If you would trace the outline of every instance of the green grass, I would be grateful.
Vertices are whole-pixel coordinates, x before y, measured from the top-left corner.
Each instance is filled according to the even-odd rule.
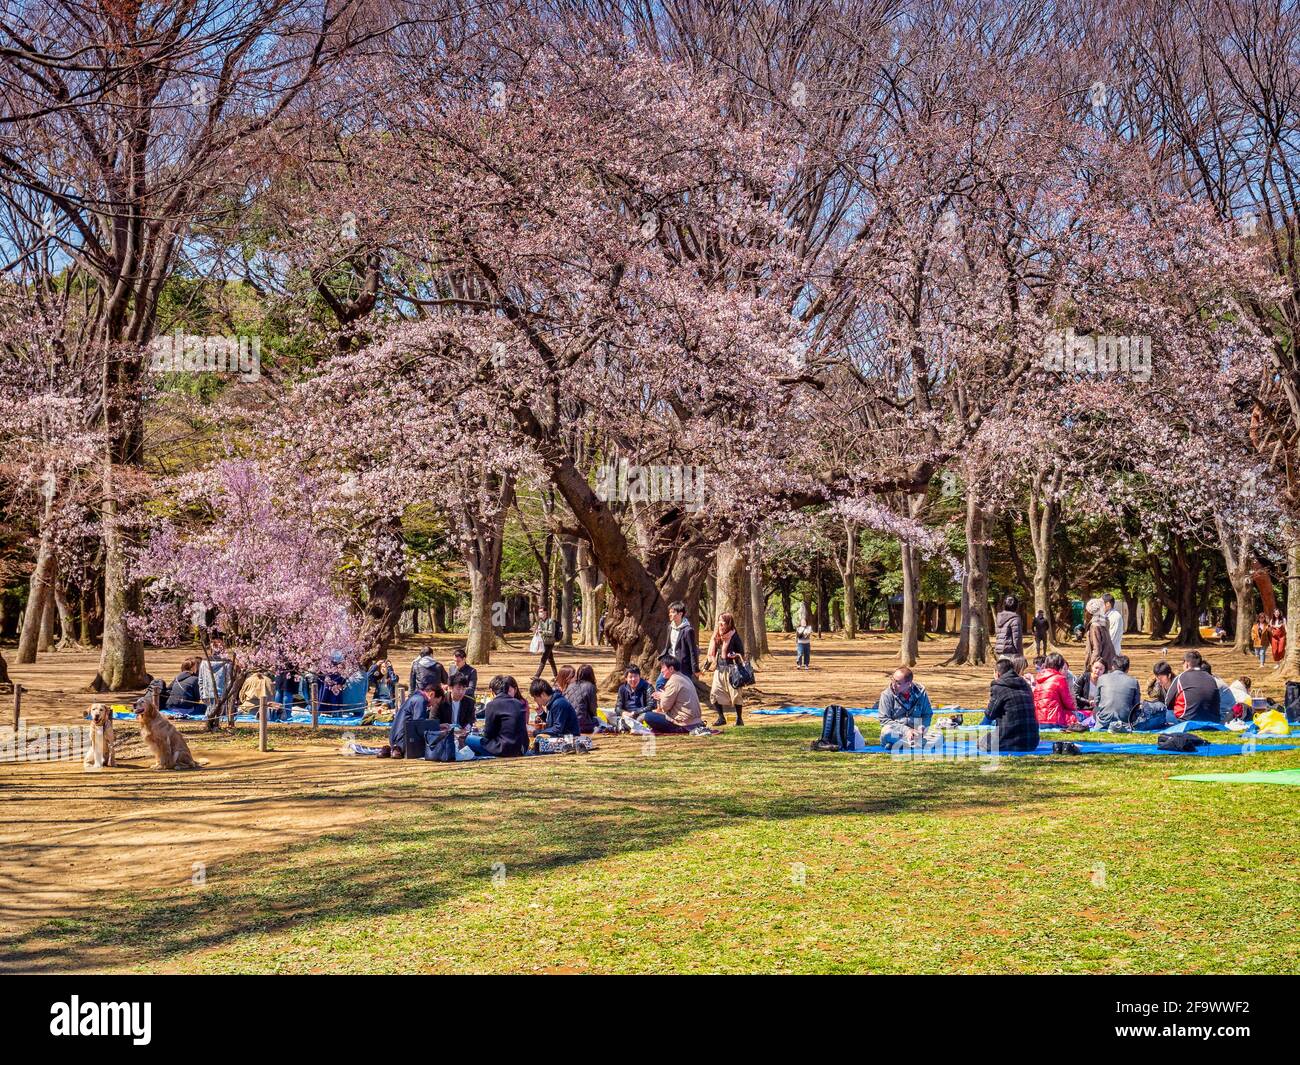
[[[660,742],[656,754],[615,759],[572,757],[452,768],[429,767],[428,776],[335,800],[373,803],[376,817],[365,830],[323,838],[286,851],[210,868],[207,888],[150,892],[109,899],[95,923],[51,922],[7,946],[51,957],[96,948],[137,969],[194,972],[689,971],[903,972],[1293,972],[1300,968],[1300,813],[1293,790],[1171,781],[1176,772],[1300,767],[1300,751],[1208,763],[1181,757],[1004,758],[991,773],[976,763],[917,763],[807,751],[817,727],[803,722],[740,730],[709,739]]]

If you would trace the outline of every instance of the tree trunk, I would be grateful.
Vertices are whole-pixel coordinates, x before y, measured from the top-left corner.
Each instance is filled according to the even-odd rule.
[[[560,543],[562,572],[560,609],[561,627],[561,642],[563,646],[572,646],[574,642],[574,608],[575,604],[574,589],[576,574],[576,565],[577,543],[572,537],[564,537]]]
[[[583,645],[595,647],[599,644],[599,623],[601,592],[600,574],[592,556],[589,545],[583,542],[578,545],[577,566],[577,579],[581,598],[582,618],[580,641]]]
[[[787,576],[779,579],[777,585],[779,591],[782,614],[782,631],[786,633],[793,633],[795,627],[793,621],[791,579]]]
[[[900,664],[911,667],[918,661],[921,620],[919,606],[921,558],[919,549],[904,540],[901,544],[902,582],[902,593],[903,597],[900,630]],[[908,515],[914,519],[919,518],[924,502],[924,496],[910,496],[907,503]]]
[[[1300,530],[1288,529],[1286,546],[1287,566],[1286,625],[1287,642],[1281,667],[1284,680],[1300,679]]]
[[[1253,620],[1254,586],[1252,578],[1253,560],[1250,550],[1250,536],[1248,531],[1244,530],[1235,533],[1215,514],[1215,523],[1228,579],[1235,597],[1234,653],[1249,654],[1251,641],[1250,631]]]
[[[988,564],[987,519],[973,491],[968,488],[965,526],[966,552],[960,607],[959,637],[955,650],[946,664],[986,664],[989,650],[988,611],[988,593],[989,579]]]
[[[1050,639],[1057,638],[1056,617],[1051,605],[1050,578],[1052,563],[1052,545],[1060,515],[1059,493],[1063,482],[1063,470],[1055,468],[1040,471],[1035,475],[1029,495],[1028,520],[1035,559],[1033,579],[1034,612],[1043,611],[1051,626]]]
[[[844,636],[850,640],[856,638],[858,624],[855,593],[858,549],[859,526],[851,521],[844,521],[845,542],[843,554],[836,552],[836,562],[839,569],[844,590]]]
[[[753,643],[746,645],[755,662],[769,653],[766,623],[766,601],[763,590],[762,573],[762,561],[757,547],[750,547],[749,579],[751,600],[749,613],[752,624]]]
[[[102,506],[102,526],[104,542],[104,607],[101,651],[98,672],[90,686],[96,692],[142,689],[146,681],[144,646],[142,641],[133,637],[128,626],[129,618],[139,609],[139,588],[130,576],[130,556],[134,545],[132,532],[122,515],[116,496],[112,460],[106,467],[104,500]]]
[[[18,664],[30,664],[35,662],[37,653],[40,648],[43,623],[53,592],[56,576],[57,558],[53,540],[54,491],[47,493],[42,520],[42,532],[35,565],[29,583],[29,596],[16,659]]]

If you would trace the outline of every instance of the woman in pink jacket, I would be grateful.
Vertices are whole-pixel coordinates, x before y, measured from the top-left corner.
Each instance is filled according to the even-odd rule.
[[[1064,727],[1078,723],[1077,708],[1066,673],[1066,662],[1058,652],[1046,656],[1043,668],[1034,680],[1033,697],[1036,717],[1040,725],[1054,727]]]

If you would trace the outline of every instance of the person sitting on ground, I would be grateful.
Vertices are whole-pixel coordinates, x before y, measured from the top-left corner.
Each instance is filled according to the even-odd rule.
[[[454,663],[452,673],[460,674],[466,678],[467,686],[467,695],[472,701],[476,701],[476,696],[478,675],[475,667],[469,664],[467,660],[467,649],[463,647],[454,650],[453,655]]]
[[[653,706],[652,687],[642,676],[639,666],[632,664],[625,669],[625,682],[619,686],[616,702],[616,714],[620,717],[629,713],[633,719],[639,718]]]
[[[1037,748],[1039,741],[1039,730],[1031,687],[1017,672],[1014,661],[1004,657],[999,659],[995,666],[996,674],[991,686],[985,718],[995,726],[993,732],[980,735],[980,748],[992,751],[1031,751]]]
[[[166,710],[187,714],[196,714],[205,708],[200,696],[197,658],[192,657],[184,660],[180,671],[172,682],[166,704]]]
[[[1233,718],[1233,708],[1236,703],[1236,698],[1227,682],[1215,674],[1211,664],[1208,660],[1203,659],[1200,668],[1213,678],[1218,692],[1219,706],[1219,719],[1221,723],[1225,723]]]
[[[578,666],[573,680],[564,690],[565,697],[573,707],[577,714],[580,729],[583,734],[590,734],[594,732],[599,720],[597,713],[597,702],[596,679],[593,667],[587,663]]]
[[[535,735],[561,736],[566,735],[579,736],[581,732],[577,715],[575,709],[563,694],[554,690],[549,682],[537,677],[532,680],[530,690],[539,714],[539,721],[544,714],[544,726],[536,731]]]
[[[641,717],[641,722],[657,734],[687,734],[703,725],[700,702],[693,679],[681,672],[681,662],[674,655],[662,655],[659,659],[664,685],[651,695],[657,705],[656,709],[648,711]]]
[[[415,690],[397,710],[390,726],[389,742],[392,758],[404,758],[408,739],[414,739],[413,722],[429,719],[436,716],[444,694],[442,689],[435,680],[433,671],[427,671],[421,675],[425,687]]]
[[[373,691],[373,702],[393,709],[395,705],[395,695],[398,677],[391,663],[387,659],[379,658],[366,671],[366,685],[368,691]]]
[[[1045,656],[1044,666],[1035,679],[1033,690],[1036,717],[1040,726],[1082,730],[1078,720],[1077,709],[1067,676],[1067,669],[1064,657],[1056,652]]]
[[[1087,715],[1095,714],[1096,702],[1098,695],[1100,678],[1107,672],[1102,661],[1098,659],[1092,663],[1091,671],[1075,679],[1073,690],[1075,697],[1076,709],[1081,718]]]
[[[1128,673],[1131,663],[1127,655],[1119,654],[1115,662],[1115,669],[1102,674],[1097,682],[1096,713],[1097,725],[1101,728],[1111,728],[1116,726],[1131,727],[1134,716],[1142,702],[1139,682]]]
[[[1234,699],[1232,712],[1234,717],[1240,717],[1245,720],[1250,720],[1253,715],[1254,702],[1252,692],[1252,681],[1249,676],[1243,675],[1229,686]],[[1238,708],[1243,708],[1239,712]]]
[[[433,654],[433,647],[426,645],[414,661],[410,669],[409,686],[411,692],[424,690],[425,686],[431,682],[435,684],[440,688],[446,685],[449,679],[445,667],[437,661]]]
[[[906,666],[898,668],[892,675],[889,686],[880,693],[877,704],[881,728],[880,745],[889,746],[901,743],[910,747],[922,742],[926,731],[930,726],[934,711],[925,688],[914,681],[913,671]]]
[[[1018,601],[1014,595],[1009,595],[1004,599],[1003,608],[995,617],[995,633],[994,650],[996,654],[1008,658],[1021,655],[1023,650],[1023,634],[1022,623],[1018,608]]]
[[[488,686],[494,697],[486,704],[482,735],[470,733],[466,738],[466,744],[478,756],[501,757],[515,757],[527,754],[530,742],[527,724],[527,707],[520,695],[520,689],[513,676],[497,675]]]
[[[439,703],[437,710],[438,719],[445,725],[463,729],[472,728],[476,715],[476,704],[468,695],[468,681],[461,673],[454,673],[450,679],[448,697]]]
[[[273,701],[274,687],[272,676],[268,670],[259,668],[252,671],[241,686],[239,694],[239,708],[242,713],[255,713],[259,710],[260,700],[264,699],[268,704]]]
[[[1202,656],[1195,649],[1184,652],[1182,670],[1169,685],[1164,698],[1165,706],[1170,712],[1169,724],[1191,721],[1220,722],[1220,698],[1218,688],[1212,676],[1202,669]]]

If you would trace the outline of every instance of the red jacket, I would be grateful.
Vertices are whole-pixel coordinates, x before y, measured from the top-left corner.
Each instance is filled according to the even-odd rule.
[[[1033,698],[1036,717],[1040,725],[1063,726],[1077,721],[1077,708],[1067,677],[1057,670],[1045,668],[1035,678],[1033,689]]]

